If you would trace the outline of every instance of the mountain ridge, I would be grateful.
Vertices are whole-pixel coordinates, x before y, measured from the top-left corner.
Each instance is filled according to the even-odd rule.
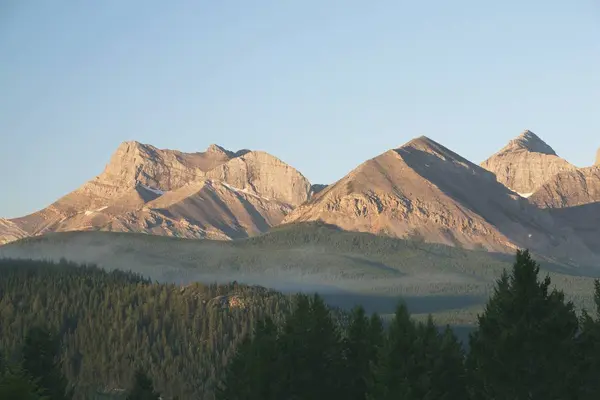
[[[589,249],[576,237],[570,237],[568,230],[557,227],[552,217],[538,209],[495,180],[495,175],[427,137],[420,137],[363,163],[334,184],[292,212],[284,219],[283,223],[319,221],[339,226],[343,229],[402,237],[417,234],[424,237],[425,241],[473,248],[482,246],[492,251],[507,251],[519,247],[527,247],[544,254],[551,254],[563,258],[593,257]]]
[[[37,235],[55,231],[84,230],[101,230],[134,231],[196,238],[217,237],[224,240],[260,233],[277,223],[297,204],[305,201],[311,194],[311,184],[300,172],[277,158],[265,152],[244,149],[234,152],[215,144],[210,145],[204,152],[186,153],[175,150],[161,149],[135,141],[127,141],[120,144],[101,173],[75,190],[63,196],[46,208],[25,216],[9,220],[0,227],[0,237],[7,241],[26,235]],[[187,215],[179,213],[175,219],[169,212],[160,209],[158,199],[164,196],[179,193],[192,186],[206,187],[206,182],[217,182],[219,199],[205,191],[194,200],[181,198],[187,205],[169,205],[170,209],[187,209]],[[205,208],[212,207],[213,213],[222,213],[223,218],[214,218]],[[211,205],[201,206],[202,201]],[[189,206],[190,202],[195,203],[196,207]],[[199,215],[203,215],[205,220],[200,220]]]
[[[329,185],[312,184],[297,170],[276,157],[263,151],[246,149],[232,151],[216,144],[209,145],[205,151],[188,153],[131,141],[120,143],[101,173],[42,210],[23,217],[0,221],[0,240],[7,242],[27,236],[76,230],[93,230],[142,233],[198,239],[232,240],[260,235],[279,225],[321,220],[351,231],[367,232],[396,237],[419,237],[429,242],[468,248],[485,248],[491,251],[510,252],[519,247],[526,247],[552,258],[590,260],[598,255],[589,245],[595,241],[584,228],[579,212],[554,213],[543,209],[557,207],[556,201],[570,198],[559,207],[569,208],[598,200],[590,182],[599,178],[585,171],[595,171],[594,167],[579,169],[559,157],[554,150],[533,132],[526,130],[481,164],[477,165],[427,136],[420,136],[360,164],[339,180]],[[582,180],[567,177],[589,176]],[[543,200],[542,192],[551,200]]]

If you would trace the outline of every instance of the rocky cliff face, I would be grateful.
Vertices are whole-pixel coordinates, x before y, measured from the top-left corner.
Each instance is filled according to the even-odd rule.
[[[260,233],[281,221],[293,207],[307,200],[311,193],[311,184],[297,170],[265,152],[245,150],[233,152],[212,144],[205,152],[189,153],[161,149],[137,142],[124,142],[118,148],[102,173],[73,192],[66,195],[48,207],[30,215],[9,221],[12,229],[19,229],[23,235],[36,235],[58,231],[87,230],[109,230],[142,232],[184,237],[230,239]],[[0,227],[0,236],[6,241],[16,238],[8,229]],[[167,207],[164,199],[172,202]]]
[[[261,196],[296,206],[305,202],[309,197],[311,189],[310,182],[295,169],[268,153],[257,151],[253,151],[233,159],[216,167],[205,174],[207,178],[222,181],[242,190]]]
[[[577,206],[588,204],[596,202],[600,202],[600,165],[589,167],[566,171],[561,172],[550,179],[543,185],[535,191],[529,200],[540,207],[547,208],[561,208]]]
[[[14,223],[6,219],[0,218],[0,245],[23,238],[28,236],[28,234]]]
[[[516,247],[524,247],[563,259],[576,258],[580,256],[592,257],[591,253],[583,243],[568,230],[557,226],[553,218],[511,191],[497,181],[494,175],[426,137],[420,137],[397,149],[391,150],[362,164],[339,181],[319,193],[311,200],[293,211],[283,222],[321,221],[339,226],[343,229],[386,234],[401,237],[417,235],[428,241],[471,248],[480,246],[497,251],[511,251]]]
[[[552,148],[531,131],[527,130],[516,138],[510,141],[505,147],[482,163],[482,167],[494,173],[498,181],[524,197],[529,196],[553,176],[560,172],[575,169],[573,165],[558,156]]]

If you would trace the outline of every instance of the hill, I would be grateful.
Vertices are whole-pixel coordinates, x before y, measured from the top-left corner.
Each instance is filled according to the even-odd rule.
[[[210,399],[216,382],[241,339],[266,315],[278,321],[291,309],[294,299],[266,289],[235,284],[213,285],[194,284],[183,286],[168,284],[154,284],[139,276],[117,271],[109,273],[93,267],[77,266],[66,263],[54,264],[26,261],[0,260],[0,349],[10,358],[16,353],[29,327],[41,324],[59,333],[62,340],[62,360],[64,372],[70,383],[75,385],[75,400],[99,398],[100,394],[117,395],[129,386],[136,367],[143,367],[152,377],[158,389],[168,400],[177,396],[181,399],[202,398]]]
[[[511,255],[463,249],[444,245],[424,243],[417,239],[408,240],[347,231],[321,223],[279,226],[270,233],[247,239],[230,241],[190,240],[141,234],[105,232],[78,232],[56,233],[25,239],[0,247],[0,257],[59,260],[63,257],[78,263],[91,263],[110,270],[117,269],[139,273],[161,282],[172,282],[183,285],[193,282],[229,282],[233,280],[248,284],[257,284],[286,292],[301,291],[319,291],[331,304],[347,307],[361,302],[368,310],[383,313],[392,312],[401,295],[415,314],[432,313],[442,323],[472,324],[490,292],[491,287],[504,268],[509,267],[513,260]],[[579,306],[592,304],[589,294],[593,292],[592,276],[597,276],[597,269],[574,268],[543,262],[544,271],[550,274],[555,284],[566,292]]]

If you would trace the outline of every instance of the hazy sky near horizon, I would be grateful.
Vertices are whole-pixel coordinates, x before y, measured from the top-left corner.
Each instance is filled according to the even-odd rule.
[[[527,127],[539,135],[562,156],[579,166],[591,165],[600,142],[600,2],[596,0],[511,0],[488,2],[474,0],[372,1],[339,0],[171,1],[112,0],[71,2],[5,0],[0,3],[0,171],[1,182],[0,217],[15,217],[40,209],[99,174],[120,142],[133,140],[188,152],[201,151],[214,142],[232,150],[247,148],[267,151],[297,168],[314,183],[332,183],[363,161],[420,135],[428,136],[478,164]]]

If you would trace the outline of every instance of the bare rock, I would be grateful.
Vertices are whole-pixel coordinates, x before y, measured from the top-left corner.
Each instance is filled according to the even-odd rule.
[[[493,173],[470,162],[457,154],[426,137],[421,137],[363,163],[343,178],[296,209],[283,222],[321,221],[348,230],[361,231],[400,237],[408,237],[416,233],[426,241],[473,248],[481,246],[494,251],[512,252],[516,247],[525,247],[540,253],[563,259],[582,257],[593,257],[590,251],[580,240],[558,226],[550,215],[532,205],[497,181]]]
[[[540,207],[547,208],[561,208],[577,206],[588,204],[596,202],[600,202],[600,166],[594,166],[583,168],[561,172],[553,177],[533,193],[529,200]]]
[[[28,235],[38,235],[50,232],[93,230],[108,230],[142,232],[194,238],[232,239],[264,232],[282,220],[293,207],[307,200],[310,195],[311,185],[297,170],[267,153],[244,150],[233,152],[214,144],[209,146],[205,152],[191,153],[161,149],[137,142],[124,142],[118,148],[101,174],[42,210],[32,214],[9,221],[12,230],[19,228]],[[0,227],[0,237],[9,240],[16,235]]]
[[[299,171],[275,157],[267,153],[259,151],[252,151],[224,163],[209,171],[205,174],[207,178],[222,181],[240,189],[271,199],[287,203],[294,206],[304,203],[310,197],[311,184]]]
[[[0,245],[2,245],[25,237],[29,236],[29,234],[12,221],[6,219],[0,218]]]
[[[510,141],[505,147],[482,163],[482,167],[494,173],[498,181],[524,197],[528,197],[538,188],[556,174],[562,171],[575,169],[575,167],[565,160],[559,157],[553,149],[531,131],[527,130],[516,138]]]

